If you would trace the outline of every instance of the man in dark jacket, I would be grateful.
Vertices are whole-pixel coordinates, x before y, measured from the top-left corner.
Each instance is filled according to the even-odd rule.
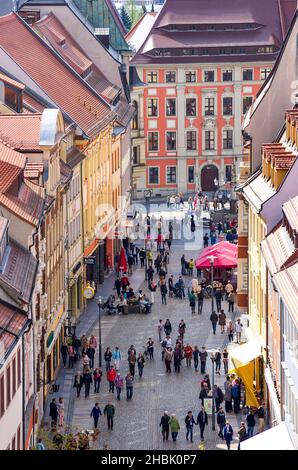
[[[63,363],[63,367],[66,368],[67,357],[68,351],[68,347],[65,341],[64,341],[61,347],[61,354]]]
[[[95,349],[91,347],[90,346],[87,350],[87,355],[89,358],[89,364],[90,368],[93,368],[94,367],[94,363]]]
[[[83,377],[79,371],[75,376],[73,387],[74,388],[76,388],[77,392],[77,397],[81,397],[80,396],[81,389],[83,385]]]
[[[254,430],[255,424],[255,419],[254,414],[252,410],[250,410],[250,411],[246,418],[247,428],[247,432],[248,438],[253,437]]]
[[[197,424],[199,425],[200,429],[200,434],[201,440],[204,440],[204,430],[206,425],[208,425],[208,416],[203,406],[197,417]]]
[[[193,428],[196,423],[193,416],[192,411],[188,411],[188,412],[185,418],[186,430],[186,440],[188,440],[190,434],[191,442],[192,444],[193,442]]]
[[[93,417],[94,421],[94,428],[96,429],[98,424],[99,416],[102,416],[102,413],[99,406],[99,403],[95,403],[95,405],[92,410],[90,416]]]
[[[114,430],[113,429],[113,420],[115,413],[115,409],[114,405],[110,402],[108,402],[104,409],[104,413],[107,417],[108,429]]]
[[[215,295],[216,303],[217,309],[218,314],[221,310],[222,293],[222,291],[218,288],[217,290],[216,288]]]
[[[143,268],[145,263],[146,253],[144,248],[141,248],[139,254],[141,264],[141,268]]]
[[[201,366],[201,374],[205,374],[206,362],[208,355],[207,351],[206,351],[205,347],[202,347],[202,351],[199,351],[199,354]]]
[[[162,433],[163,439],[163,441],[168,440],[169,436],[169,425],[170,417],[167,411],[165,411],[163,416],[161,418],[160,425]]]
[[[50,404],[50,410],[49,417],[50,415],[52,422],[51,420],[51,424],[52,430],[54,427],[55,429],[57,425],[58,415],[58,408],[56,403],[56,399],[54,398]]]
[[[92,377],[90,369],[88,369],[83,375],[83,381],[85,388],[85,398],[87,398],[89,396],[90,392],[90,386],[92,382]]]
[[[219,431],[218,436],[222,438],[224,441],[223,433],[223,429],[226,424],[226,419],[225,414],[222,407],[220,407],[218,412],[217,415],[217,423],[219,427]]]
[[[216,385],[214,385],[213,392],[216,408],[216,412],[218,412],[220,408],[220,406],[224,399],[224,396],[222,390]]]
[[[216,332],[216,329],[218,321],[218,316],[216,312],[214,310],[210,316],[210,320],[212,324],[213,332],[214,336]]]
[[[202,314],[203,305],[204,299],[204,294],[202,289],[197,295],[198,299],[198,314]]]

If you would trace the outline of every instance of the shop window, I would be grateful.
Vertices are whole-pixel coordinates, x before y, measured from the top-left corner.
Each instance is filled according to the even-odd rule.
[[[149,170],[149,184],[159,184],[159,167],[150,167]]]

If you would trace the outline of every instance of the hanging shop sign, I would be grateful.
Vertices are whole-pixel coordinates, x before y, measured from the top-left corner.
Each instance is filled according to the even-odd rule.
[[[92,256],[88,257],[84,257],[84,264],[87,265],[95,265],[96,256],[95,258],[95,256]]]
[[[85,288],[83,290],[83,297],[88,300],[92,299],[94,297],[95,293],[94,289],[89,285],[87,284]]]

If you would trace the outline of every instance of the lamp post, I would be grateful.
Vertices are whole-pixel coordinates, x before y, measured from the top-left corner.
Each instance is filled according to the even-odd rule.
[[[147,216],[146,221],[146,233],[145,250],[146,254],[145,259],[145,279],[147,282],[148,278],[147,271],[148,266],[147,257],[147,246],[148,236],[150,233],[150,231],[148,235],[148,225],[149,209],[150,199],[152,195],[152,191],[151,189],[148,189],[144,190],[144,196],[146,203],[146,212]]]
[[[215,373],[214,369],[215,359],[215,354],[216,352],[213,348],[210,352],[210,356],[212,363],[212,429],[214,432],[215,428],[215,404],[214,391]]]
[[[98,352],[99,356],[99,367],[103,366],[102,365],[102,343],[101,324],[101,315],[102,299],[100,295],[97,300],[98,300],[98,305],[99,323],[99,331],[98,329],[99,337],[98,335],[99,348]]]

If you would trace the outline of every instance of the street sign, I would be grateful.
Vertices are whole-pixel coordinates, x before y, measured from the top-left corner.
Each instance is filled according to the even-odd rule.
[[[96,257],[94,256],[90,256],[92,257],[84,257],[84,264],[87,265],[95,265],[95,261]]]

